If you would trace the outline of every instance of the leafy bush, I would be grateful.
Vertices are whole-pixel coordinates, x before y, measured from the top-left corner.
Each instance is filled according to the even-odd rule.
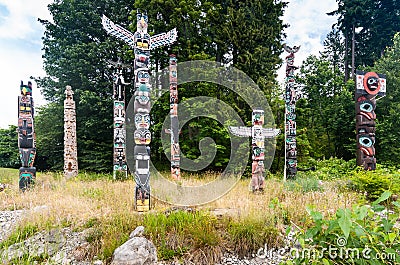
[[[400,261],[400,253],[395,251],[400,249],[400,242],[399,227],[395,227],[398,215],[392,213],[379,203],[387,202],[391,195],[391,192],[385,192],[370,206],[354,206],[353,209],[339,209],[334,218],[329,220],[324,218],[323,214],[309,207],[308,212],[312,219],[314,224],[311,228],[299,233],[297,237],[301,245],[301,249],[297,251],[296,256],[292,261],[287,261],[286,264],[398,264]],[[392,202],[392,206],[400,207],[400,203]]]
[[[298,177],[303,177],[305,176],[317,178],[321,180],[328,180],[348,178],[353,172],[356,168],[356,163],[354,159],[347,161],[342,159],[334,158],[323,160],[317,160],[310,159],[308,163],[301,166],[307,167],[312,166],[316,166],[316,171],[298,172]]]
[[[367,199],[371,201],[376,200],[384,191],[389,190],[398,195],[400,191],[400,185],[399,174],[393,174],[389,169],[383,168],[378,165],[377,169],[373,171],[366,171],[360,168],[360,169],[354,171],[351,177],[350,188],[354,190],[365,194]]]

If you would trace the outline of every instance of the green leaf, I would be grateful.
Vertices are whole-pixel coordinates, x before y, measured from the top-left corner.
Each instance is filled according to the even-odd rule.
[[[350,232],[352,224],[352,222],[350,216],[350,212],[348,209],[344,209],[346,210],[340,212],[342,213],[338,221],[340,227],[346,239],[349,237]]]
[[[359,210],[357,214],[357,220],[362,220],[366,217],[368,213],[368,208],[369,210],[368,206],[365,205],[358,208],[358,210]]]
[[[324,265],[330,265],[330,263],[326,258],[322,258],[324,259],[322,260]]]
[[[396,201],[393,201],[392,204],[393,205],[399,208],[400,208],[400,203]]]
[[[397,236],[397,234],[392,232],[393,233],[389,233],[388,236],[388,238],[390,242],[390,244],[391,242],[392,244]]]
[[[383,192],[379,198],[372,203],[372,205],[376,205],[388,199],[392,194],[390,191],[386,191],[384,192]]]

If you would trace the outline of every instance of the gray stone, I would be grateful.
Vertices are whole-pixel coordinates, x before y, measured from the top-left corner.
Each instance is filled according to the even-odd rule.
[[[126,242],[115,250],[113,255],[113,259],[111,265],[152,265],[157,263],[157,255],[155,246],[152,242],[143,237],[133,237]]]
[[[130,234],[129,238],[138,237],[142,237],[144,233],[144,228],[143,226],[139,226]]]

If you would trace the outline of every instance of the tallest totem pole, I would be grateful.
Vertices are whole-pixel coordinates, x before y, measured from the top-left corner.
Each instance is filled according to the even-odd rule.
[[[284,45],[284,50],[290,54],[286,58],[287,65],[286,66],[286,80],[285,103],[285,173],[285,178],[294,179],[296,175],[297,171],[296,129],[296,121],[295,106],[296,102],[299,97],[297,94],[295,80],[294,71],[299,68],[294,65],[294,55],[300,48],[300,46],[295,46],[292,48],[288,46]]]
[[[171,44],[177,39],[177,33],[176,29],[150,37],[147,31],[148,27],[148,17],[146,13],[142,13],[138,9],[137,14],[137,31],[133,34],[119,25],[115,24],[105,16],[103,14],[102,22],[104,29],[110,34],[124,41],[134,49],[135,58],[134,71],[134,85],[135,89],[134,96],[134,114],[135,126],[134,137],[135,145],[134,149],[135,167],[135,179],[136,183],[135,192],[135,209],[138,211],[148,211],[150,207],[150,149],[149,145],[151,141],[151,133],[149,129],[150,125],[150,112],[151,108],[150,101],[150,92],[151,90],[149,65],[150,61],[150,50],[163,46]]]

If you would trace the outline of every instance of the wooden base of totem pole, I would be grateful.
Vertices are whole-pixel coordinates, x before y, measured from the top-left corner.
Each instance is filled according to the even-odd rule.
[[[20,167],[19,170],[19,189],[23,191],[32,187],[34,184],[36,176],[36,168],[34,167]]]
[[[135,210],[139,212],[145,212],[150,211],[151,207],[151,201],[150,192],[145,191],[141,188],[137,186],[135,187],[134,210]]]

